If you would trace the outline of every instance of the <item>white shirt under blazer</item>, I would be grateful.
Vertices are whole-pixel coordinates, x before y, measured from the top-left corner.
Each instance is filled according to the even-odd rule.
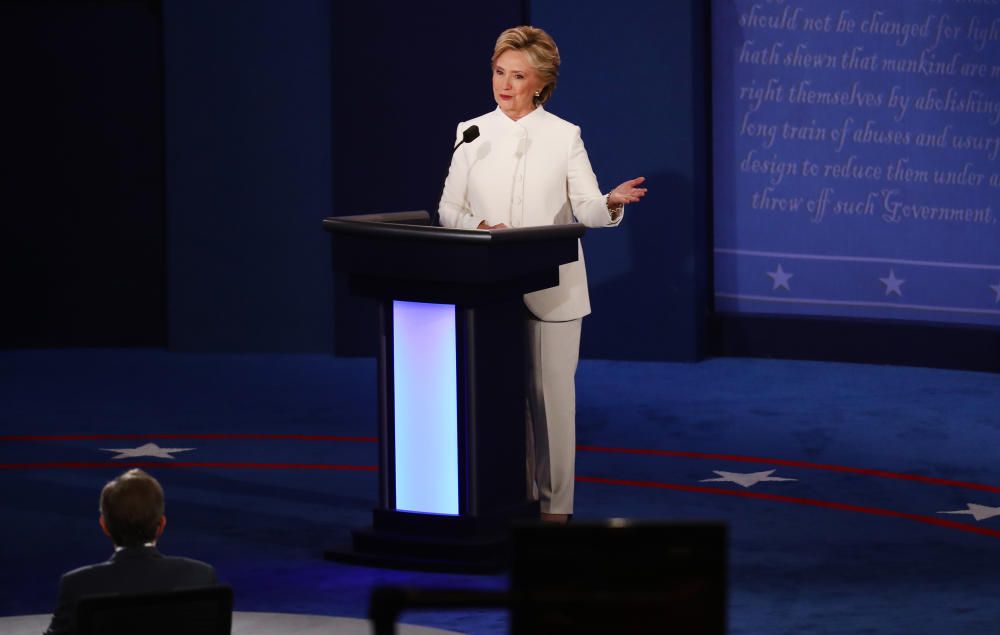
[[[440,219],[443,226],[474,230],[484,220],[490,225],[503,223],[510,227],[526,227],[579,222],[589,227],[611,227],[619,224],[625,214],[617,213],[613,219],[592,168],[581,137],[580,128],[546,111],[541,106],[515,122],[499,109],[458,125],[456,141],[461,140],[463,131],[474,124],[479,127],[480,137],[463,145],[454,154],[439,206]],[[539,320],[553,322],[579,319],[591,312],[582,246],[578,246],[579,260],[560,266],[560,282],[558,286],[526,294],[524,300],[527,307]]]

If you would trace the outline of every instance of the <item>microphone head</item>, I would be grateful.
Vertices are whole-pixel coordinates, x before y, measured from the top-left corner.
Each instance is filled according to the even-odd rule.
[[[480,134],[478,127],[479,126],[473,125],[463,131],[463,142],[468,143],[478,138]]]

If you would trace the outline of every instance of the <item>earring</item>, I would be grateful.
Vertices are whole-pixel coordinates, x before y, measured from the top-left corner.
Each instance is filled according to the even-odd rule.
[[[536,91],[534,95],[536,97],[540,97],[540,91]]]

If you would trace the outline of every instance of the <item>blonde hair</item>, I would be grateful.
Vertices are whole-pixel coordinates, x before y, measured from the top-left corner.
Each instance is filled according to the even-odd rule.
[[[501,33],[496,42],[491,64],[494,69],[499,56],[509,50],[513,50],[523,52],[544,84],[538,95],[534,99],[536,106],[547,102],[554,90],[557,82],[560,59],[558,49],[552,37],[541,29],[529,26],[518,26],[506,30]]]

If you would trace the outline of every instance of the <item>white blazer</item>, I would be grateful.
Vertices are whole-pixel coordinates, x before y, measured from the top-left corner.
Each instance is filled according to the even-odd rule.
[[[474,229],[484,220],[491,225],[503,223],[511,228],[580,222],[589,227],[613,227],[622,222],[623,212],[613,219],[606,206],[605,196],[600,190],[581,137],[580,128],[538,107],[531,113],[516,121],[512,120],[498,108],[490,113],[459,124],[455,143],[462,138],[462,132],[471,125],[479,126],[480,137],[460,147],[453,157],[439,206],[440,223],[447,227]],[[526,294],[523,299],[529,310],[541,321],[565,321],[579,318],[591,313],[583,252],[580,245],[578,261],[560,265],[560,282],[558,286]]]

